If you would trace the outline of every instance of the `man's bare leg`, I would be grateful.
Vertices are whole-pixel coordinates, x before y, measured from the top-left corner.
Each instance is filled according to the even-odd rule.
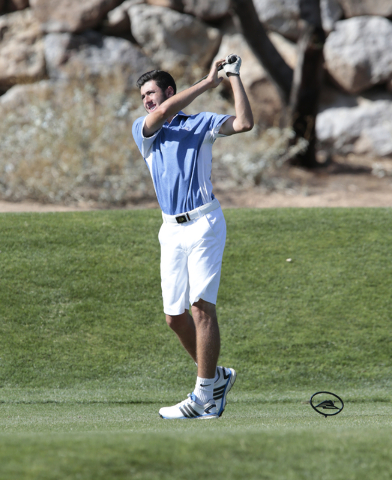
[[[205,378],[214,378],[216,373],[216,368],[220,350],[220,336],[215,305],[201,299],[192,305],[192,309],[193,319],[196,331],[196,353],[198,368],[198,377]]]
[[[220,337],[215,305],[201,299],[192,305],[193,318],[186,309],[183,314],[174,316],[166,315],[166,321],[169,326],[176,334],[184,348],[198,365],[198,376],[204,378],[214,378],[220,350]]]
[[[174,316],[166,315],[166,321],[169,327],[175,332],[181,343],[185,349],[189,354],[196,364],[197,363],[196,344],[196,330],[194,320],[187,309],[183,314]]]

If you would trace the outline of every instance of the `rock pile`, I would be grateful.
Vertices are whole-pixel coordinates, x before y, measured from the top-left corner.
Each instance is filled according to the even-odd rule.
[[[126,161],[114,160],[116,144],[127,141],[118,132],[129,131],[133,119],[142,114],[134,81],[145,71],[155,68],[170,69],[182,88],[204,75],[214,59],[236,51],[243,59],[242,77],[250,97],[258,125],[263,129],[276,125],[281,107],[278,95],[264,70],[251,51],[231,14],[230,0],[11,0],[0,0],[0,110],[3,120],[0,133],[0,194],[7,198],[22,198],[24,189],[34,196],[40,190],[43,198],[52,201],[64,201],[69,193],[47,195],[46,190],[32,179],[31,172],[39,170],[38,164],[62,177],[72,178],[72,169],[66,167],[66,157],[79,158],[80,169],[91,167],[95,172],[88,179],[108,195],[108,176],[115,170],[118,177],[125,178],[125,171],[130,172],[140,160],[128,139]],[[333,153],[357,153],[392,157],[392,4],[390,0],[320,0],[323,26],[327,34],[325,49],[325,87],[316,126],[321,148]],[[287,63],[293,67],[297,57],[296,42],[300,33],[299,0],[284,0],[277,2],[254,0],[258,16],[269,32],[270,38]],[[199,101],[210,109],[231,110],[224,87]],[[53,137],[56,124],[57,135],[68,133],[67,142],[55,152],[44,140]],[[140,189],[146,180],[139,172],[135,178],[130,174],[122,188]],[[84,132],[83,139],[64,118],[68,115],[81,115],[75,122]],[[80,173],[67,191],[83,188],[87,181]],[[112,143],[110,158],[102,158],[103,144],[106,140]],[[99,115],[108,115],[101,123],[102,132],[92,125]],[[254,158],[256,154],[253,144],[248,158]],[[50,163],[50,156],[57,155],[56,165]],[[101,144],[94,139],[92,132],[99,137]],[[52,183],[48,173],[47,190]],[[245,154],[250,147],[244,145]]]

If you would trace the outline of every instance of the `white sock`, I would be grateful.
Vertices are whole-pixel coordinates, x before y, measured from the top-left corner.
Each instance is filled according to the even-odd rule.
[[[197,377],[196,385],[194,391],[196,397],[197,403],[200,403],[202,405],[206,404],[209,400],[213,399],[214,382],[214,378],[209,379],[205,378]]]

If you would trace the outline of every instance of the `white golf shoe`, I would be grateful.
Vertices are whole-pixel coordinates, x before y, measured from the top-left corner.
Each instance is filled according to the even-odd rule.
[[[214,389],[213,398],[216,403],[216,408],[217,414],[220,418],[225,408],[226,404],[226,397],[228,393],[234,384],[236,379],[236,374],[235,369],[218,366],[217,369],[218,376],[219,376],[214,385]]]
[[[203,405],[198,404],[195,400],[195,396],[193,392],[192,394],[188,394],[188,398],[185,400],[173,406],[169,407],[164,407],[159,410],[159,415],[164,419],[213,419],[218,418],[217,410],[216,405],[214,400],[210,400],[210,401]]]

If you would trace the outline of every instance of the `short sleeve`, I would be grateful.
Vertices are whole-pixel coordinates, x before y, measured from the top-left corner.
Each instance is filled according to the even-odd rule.
[[[220,134],[219,131],[222,125],[231,115],[215,115],[212,122],[211,136],[212,142],[213,143],[215,142],[216,138],[220,137],[224,137],[227,135]]]
[[[148,116],[144,116],[139,118],[133,123],[132,130],[133,137],[143,157],[145,158],[149,156],[151,148],[153,144],[155,139],[160,131],[160,129],[155,132],[152,136],[148,137],[143,137],[143,131],[144,123],[147,117]]]

